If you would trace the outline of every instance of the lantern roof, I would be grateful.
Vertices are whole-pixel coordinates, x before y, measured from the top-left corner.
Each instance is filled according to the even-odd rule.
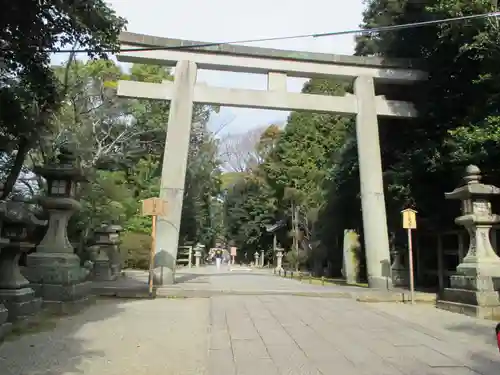
[[[463,179],[463,185],[455,189],[451,192],[445,194],[445,199],[458,200],[464,200],[469,199],[473,197],[484,197],[496,195],[500,195],[500,188],[493,185],[485,184],[481,183],[480,181],[482,177],[480,169],[474,165],[469,165],[466,169]]]
[[[59,154],[56,159],[57,161],[44,166],[36,166],[34,169],[35,173],[40,175],[47,179],[58,179],[78,181],[88,181],[80,165],[78,157],[76,155],[75,151],[68,146],[64,146],[59,149]]]

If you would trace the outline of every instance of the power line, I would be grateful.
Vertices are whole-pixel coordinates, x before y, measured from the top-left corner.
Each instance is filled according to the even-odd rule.
[[[213,47],[225,44],[241,44],[263,42],[294,39],[313,38],[317,38],[329,36],[336,36],[354,34],[371,34],[404,29],[416,28],[434,25],[454,23],[460,21],[464,21],[476,19],[492,18],[500,16],[500,11],[480,14],[454,17],[436,20],[409,23],[405,24],[386,26],[364,29],[356,29],[333,32],[323,33],[305,34],[266,38],[251,39],[223,42],[199,43],[188,45],[164,47],[158,46],[119,49],[118,52],[152,51],[159,50],[176,50]],[[54,49],[46,51],[50,53],[81,53],[104,52],[112,53],[117,51],[107,49],[99,51],[88,49],[80,49],[76,50],[68,49]],[[5,51],[10,49],[0,48],[0,51]]]

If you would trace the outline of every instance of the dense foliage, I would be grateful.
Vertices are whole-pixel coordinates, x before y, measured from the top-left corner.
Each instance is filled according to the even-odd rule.
[[[453,226],[453,218],[458,214],[458,204],[444,200],[444,193],[457,187],[466,165],[473,163],[482,169],[485,181],[500,185],[498,114],[500,73],[499,58],[499,21],[495,18],[484,18],[387,32],[365,34],[357,39],[356,51],[357,55],[374,55],[386,58],[413,58],[417,66],[429,71],[429,80],[411,90],[394,86],[376,87],[388,98],[414,101],[420,114],[419,120],[379,120],[389,230],[397,243],[400,234],[400,210],[409,206],[418,208],[420,220],[420,231],[442,230]],[[259,169],[274,192],[277,210],[277,219],[285,217],[291,222],[290,201],[300,206],[303,230],[315,244],[313,255],[321,261],[329,259],[338,273],[343,230],[350,228],[362,231],[359,191],[359,176],[354,121],[344,117],[294,112],[290,116],[286,127],[273,149]],[[429,0],[417,2],[406,0],[367,0],[362,27],[369,28],[491,12],[494,5],[490,0]],[[333,80],[311,79],[302,91],[338,95],[351,88]],[[247,211],[259,211],[255,207]]]

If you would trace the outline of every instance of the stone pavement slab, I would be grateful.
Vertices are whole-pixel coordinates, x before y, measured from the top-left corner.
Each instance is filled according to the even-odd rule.
[[[0,346],[0,375],[168,375],[172,374],[235,375],[247,374],[350,375],[500,375],[500,357],[493,335],[494,322],[481,320],[436,309],[430,305],[378,304],[366,304],[344,298],[327,298],[281,295],[220,295],[208,298],[137,300],[102,300],[80,315],[57,319],[54,325],[42,331],[24,335]],[[247,280],[247,285],[262,282],[264,278]],[[291,280],[278,280],[284,288]]]
[[[129,301],[119,300],[103,300],[79,315],[62,318],[56,321],[56,327],[43,332],[24,335],[18,339],[0,344],[0,375],[177,375],[197,375],[206,373],[207,353],[207,329],[209,325],[209,303],[208,299],[188,300],[175,300],[162,299]]]
[[[222,296],[211,298],[211,323],[209,365],[209,374],[312,374],[429,375],[479,375],[491,375],[500,373],[500,357],[493,339],[493,323],[474,319],[436,310],[429,306],[408,306],[400,304],[380,305],[366,305],[352,300],[283,296]],[[476,327],[481,327],[490,334],[467,340],[470,331],[474,332]],[[461,334],[453,328],[457,323],[463,328]],[[415,310],[407,314],[408,309]]]

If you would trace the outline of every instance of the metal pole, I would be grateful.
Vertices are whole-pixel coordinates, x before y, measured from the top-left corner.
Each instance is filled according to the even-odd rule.
[[[152,296],[153,292],[153,287],[154,259],[155,253],[156,231],[156,215],[152,215],[152,240],[150,256],[149,273],[149,295]]]
[[[407,228],[408,240],[409,264],[410,280],[410,294],[411,304],[415,304],[414,295],[414,275],[413,258],[412,237],[412,230]]]

